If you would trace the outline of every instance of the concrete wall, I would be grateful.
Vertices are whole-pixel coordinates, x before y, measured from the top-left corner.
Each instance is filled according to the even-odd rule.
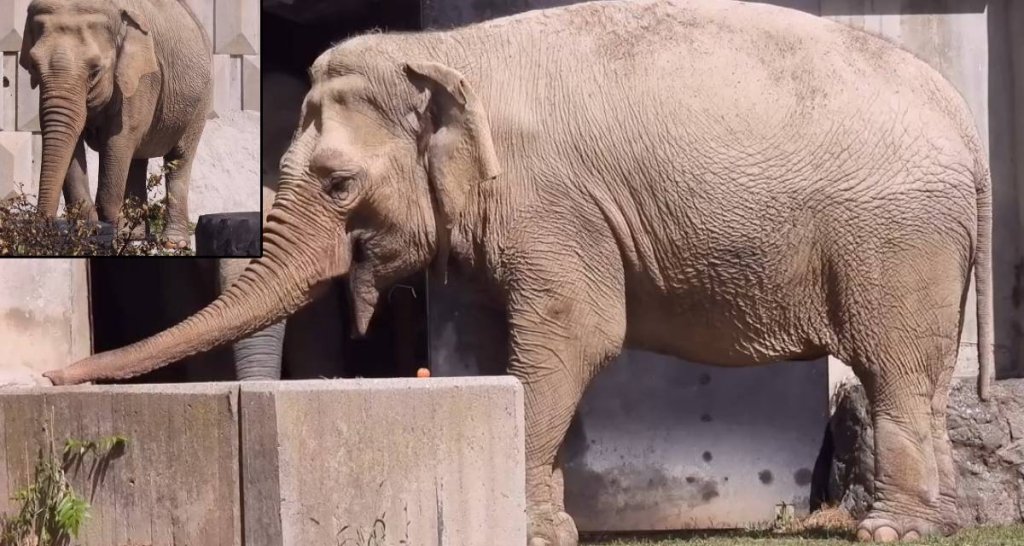
[[[87,272],[87,262],[83,260],[61,259],[5,259],[0,262],[0,355],[0,386],[6,383],[20,384],[31,383],[41,372],[68,364],[89,354],[91,345]]]
[[[117,434],[129,440],[98,475],[90,472],[91,460],[69,475],[76,491],[91,502],[91,514],[75,544],[86,546],[191,544],[195,545],[402,544],[421,546],[462,545],[522,546],[526,542],[523,393],[517,380],[505,378],[312,381],[170,385],[94,386],[0,390],[0,490],[0,514],[16,509],[9,497],[30,482],[39,449],[48,447],[51,437],[59,454],[67,439],[94,440]]]
[[[246,544],[266,545],[368,543],[357,535],[372,533],[379,518],[387,535],[379,544],[522,546],[526,542],[525,507],[525,468],[522,389],[517,380],[505,378],[308,381],[242,384],[241,406],[246,527]]]
[[[10,514],[17,506],[9,497],[32,481],[32,472],[40,449],[48,449],[52,437],[59,457],[66,439],[93,441],[116,434],[128,438],[127,448],[114,452],[105,470],[91,471],[93,459],[87,459],[78,471],[68,472],[76,492],[91,503],[91,515],[75,544],[101,546],[194,544],[241,545],[241,518],[237,386],[226,383],[160,386],[54,388],[0,391],[0,436],[6,440],[0,445],[0,513]]]
[[[260,44],[260,0],[184,0],[197,15],[211,38],[213,47],[214,99],[193,170],[190,197],[190,216],[193,221],[205,213],[258,210],[260,206],[259,178]],[[38,113],[38,89],[30,89],[27,73],[17,64],[28,0],[0,0],[0,118],[0,199],[19,186],[33,196],[37,193],[41,147]],[[98,176],[98,156],[90,151],[88,159],[93,194]],[[160,160],[152,160],[151,171],[157,172]]]

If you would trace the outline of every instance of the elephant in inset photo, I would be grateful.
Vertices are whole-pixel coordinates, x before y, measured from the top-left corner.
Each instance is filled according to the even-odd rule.
[[[976,272],[981,399],[986,399],[992,371],[991,185],[987,157],[967,105],[954,87],[926,63],[881,38],[795,10],[727,0],[634,0],[594,2],[519,14],[449,31],[368,34],[343,41],[316,59],[298,128],[281,165],[280,187],[264,228],[264,251],[215,302],[167,331],[118,350],[100,353],[47,375],[55,384],[130,377],[259,330],[305,305],[335,277],[347,276],[355,334],[365,333],[386,288],[414,271],[454,269],[480,280],[508,316],[508,371],[524,385],[529,546],[577,544],[576,524],[564,510],[555,457],[578,403],[592,378],[625,348],[643,349],[707,364],[734,367],[835,355],[851,367],[866,388],[873,413],[876,467],[872,510],[859,524],[858,539],[872,541],[906,540],[955,531],[957,491],[945,413],[972,269]]]
[[[40,89],[39,113],[42,132],[42,152],[37,208],[48,217],[56,216],[62,186],[66,204],[81,203],[87,217],[113,223],[120,221],[122,206],[128,195],[145,202],[148,159],[157,157],[174,166],[166,175],[167,221],[160,237],[166,246],[181,247],[189,245],[188,192],[191,169],[210,106],[212,87],[210,40],[197,18],[181,0],[32,0],[28,10],[19,62],[31,78],[31,87]],[[99,182],[94,206],[88,183],[85,143],[99,153]]]

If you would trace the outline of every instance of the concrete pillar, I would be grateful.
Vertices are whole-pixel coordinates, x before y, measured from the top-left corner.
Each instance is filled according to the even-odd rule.
[[[235,112],[242,109],[242,58],[238,56],[215,54],[213,58],[214,87],[212,105],[209,117],[213,118],[220,117],[230,112]]]
[[[15,52],[20,51],[22,43],[22,33],[24,26],[29,0],[4,0],[0,5],[0,51],[7,52]]]
[[[242,109],[259,112],[261,109],[261,81],[260,56],[244,56],[242,62]]]
[[[253,55],[259,53],[260,5],[252,0],[216,0],[215,15],[216,21],[214,41],[214,51],[218,54],[243,55]]]

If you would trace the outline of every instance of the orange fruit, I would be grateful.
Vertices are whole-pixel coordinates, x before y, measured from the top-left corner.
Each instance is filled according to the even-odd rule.
[[[420,378],[426,378],[430,377],[430,370],[427,368],[419,368],[417,371],[417,377]]]

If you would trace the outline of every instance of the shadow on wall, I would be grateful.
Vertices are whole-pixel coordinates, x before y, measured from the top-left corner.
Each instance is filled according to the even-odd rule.
[[[997,378],[1024,377],[1024,344],[1020,341],[1024,326],[1021,322],[1022,286],[1024,279],[1024,259],[1020,243],[1020,235],[1022,230],[1021,205],[1024,201],[1024,88],[1024,36],[1020,31],[1024,26],[1024,4],[1018,0],[994,0],[988,2],[988,62],[989,144],[993,184],[994,245],[993,259],[994,275],[996,342],[1010,353],[996,354]]]

